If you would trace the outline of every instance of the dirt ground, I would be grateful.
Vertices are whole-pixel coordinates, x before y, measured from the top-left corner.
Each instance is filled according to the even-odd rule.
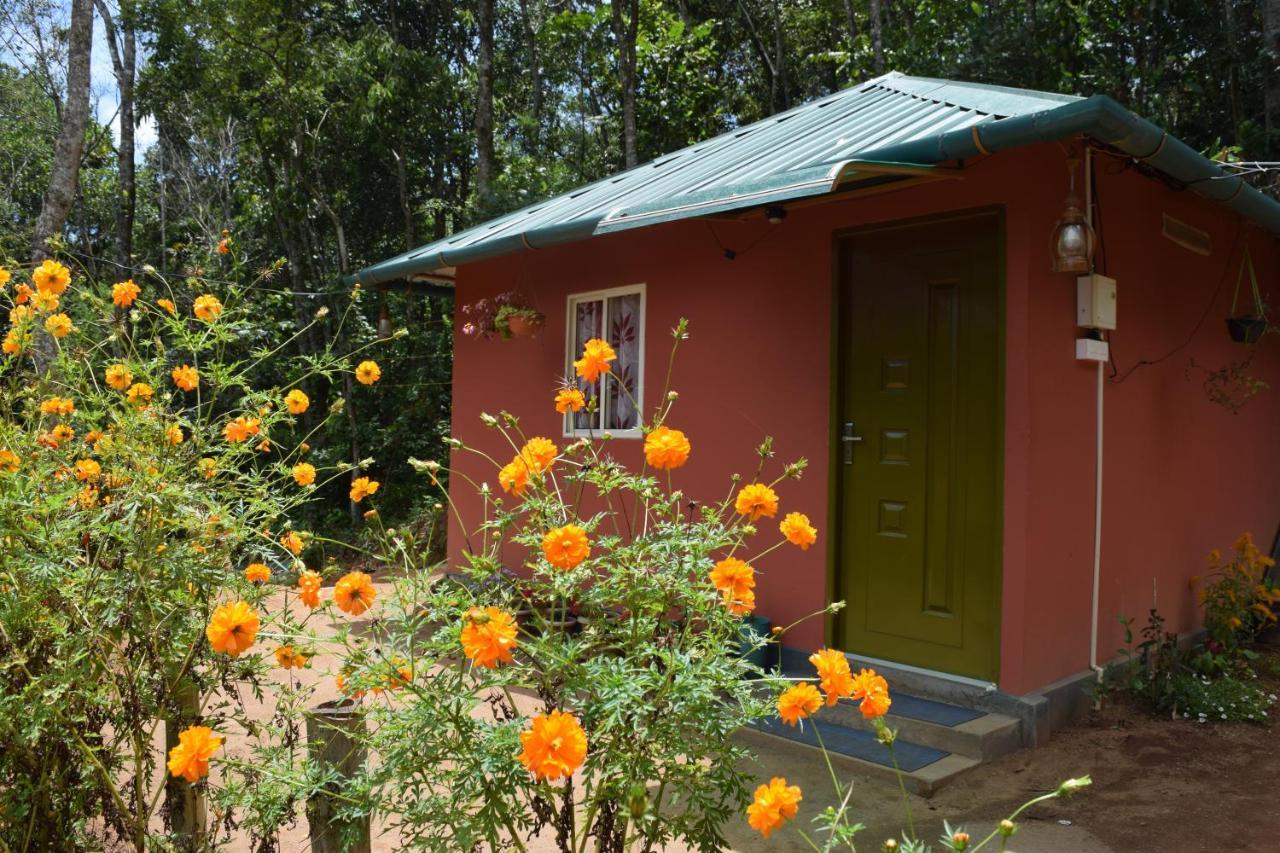
[[[1280,851],[1280,731],[1275,724],[1215,724],[1155,717],[1122,700],[1109,700],[1103,708],[1054,736],[1047,746],[1014,754],[975,769],[928,800],[912,796],[910,802],[921,837],[937,839],[944,819],[967,828],[975,839],[1027,799],[1054,788],[1065,779],[1089,774],[1094,785],[1070,799],[1042,804],[1023,816],[1008,849],[1022,853],[1057,851],[1088,853],[1159,851]],[[800,813],[792,825],[765,842],[741,819],[727,829],[731,849],[742,851],[797,851],[810,849],[791,828],[808,828],[810,819],[834,800],[824,764],[786,742],[773,741],[747,769],[760,779],[782,774],[805,791]],[[900,832],[903,809],[898,790],[882,782],[855,779],[854,812],[868,827],[860,836],[859,850],[878,850],[883,839]],[[296,824],[279,837],[281,851],[309,851],[305,816],[300,814]],[[320,659],[305,673],[323,687],[321,699],[331,698],[333,662]],[[399,850],[397,839],[381,834],[375,825],[374,850]],[[530,839],[529,851],[553,851],[549,838]],[[1280,681],[1269,687],[1280,694]]]

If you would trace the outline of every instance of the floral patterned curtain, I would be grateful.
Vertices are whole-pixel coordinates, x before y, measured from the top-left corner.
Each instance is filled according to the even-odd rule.
[[[618,355],[606,383],[608,402],[606,409],[606,429],[630,429],[638,426],[639,414],[636,409],[639,383],[640,359],[640,295],[634,293],[609,298],[607,315],[609,328],[608,341]]]
[[[575,307],[575,319],[574,346],[572,351],[571,360],[581,353],[587,340],[602,337],[603,315],[603,302],[598,300],[579,301]],[[599,403],[595,406],[589,406],[572,416],[574,429],[599,429]],[[599,392],[599,382],[589,383],[580,378],[576,381],[590,404],[591,399],[596,398]],[[569,375],[573,377],[573,370],[570,364]],[[590,412],[593,407],[596,411]]]

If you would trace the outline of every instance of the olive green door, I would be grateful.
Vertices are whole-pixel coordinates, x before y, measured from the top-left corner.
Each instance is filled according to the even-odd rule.
[[[838,241],[839,334],[834,462],[838,532],[835,587],[848,606],[836,616],[837,640],[851,653],[992,681],[998,678],[1001,561],[1002,397],[1002,221],[996,213],[861,230]]]

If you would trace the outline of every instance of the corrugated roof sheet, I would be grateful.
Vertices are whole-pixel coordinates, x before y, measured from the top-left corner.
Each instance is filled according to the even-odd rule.
[[[832,192],[862,162],[900,161],[919,167],[987,150],[977,137],[1001,139],[1000,148],[1078,133],[1092,133],[1113,144],[1142,146],[1161,131],[1099,95],[1084,101],[1072,96],[900,75],[895,72],[731,131],[605,179],[470,228],[358,272],[351,278],[368,284],[437,272],[470,262],[526,249],[563,243],[626,228]],[[1247,200],[1255,207],[1262,202],[1251,196]]]

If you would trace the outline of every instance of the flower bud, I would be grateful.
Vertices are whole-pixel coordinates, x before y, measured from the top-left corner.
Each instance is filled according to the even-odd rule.
[[[899,849],[899,844],[894,838],[887,838],[882,845],[882,850],[886,853],[896,853]]]
[[[488,427],[495,427],[499,424],[497,418],[487,413],[482,412],[480,415],[480,419],[483,424]]]
[[[1078,790],[1091,784],[1092,780],[1089,776],[1085,776],[1077,778],[1065,780],[1059,787],[1056,793],[1060,796],[1068,795]]]
[[[674,401],[678,399],[679,395],[677,391],[672,390],[667,393],[667,399],[670,401]]]
[[[648,807],[647,789],[642,785],[636,783],[631,789],[628,801],[628,808],[633,820],[640,820],[646,814]]]
[[[1007,838],[1013,835],[1017,829],[1016,825],[1009,819],[1006,819],[1001,821],[998,827],[998,831],[1001,836]]]
[[[330,309],[326,306],[322,306],[318,308],[314,315],[314,319],[318,320],[323,318],[328,315]]]
[[[961,831],[954,832],[951,839],[954,850],[961,851],[965,850],[968,846],[970,842],[970,836],[967,832]]]

